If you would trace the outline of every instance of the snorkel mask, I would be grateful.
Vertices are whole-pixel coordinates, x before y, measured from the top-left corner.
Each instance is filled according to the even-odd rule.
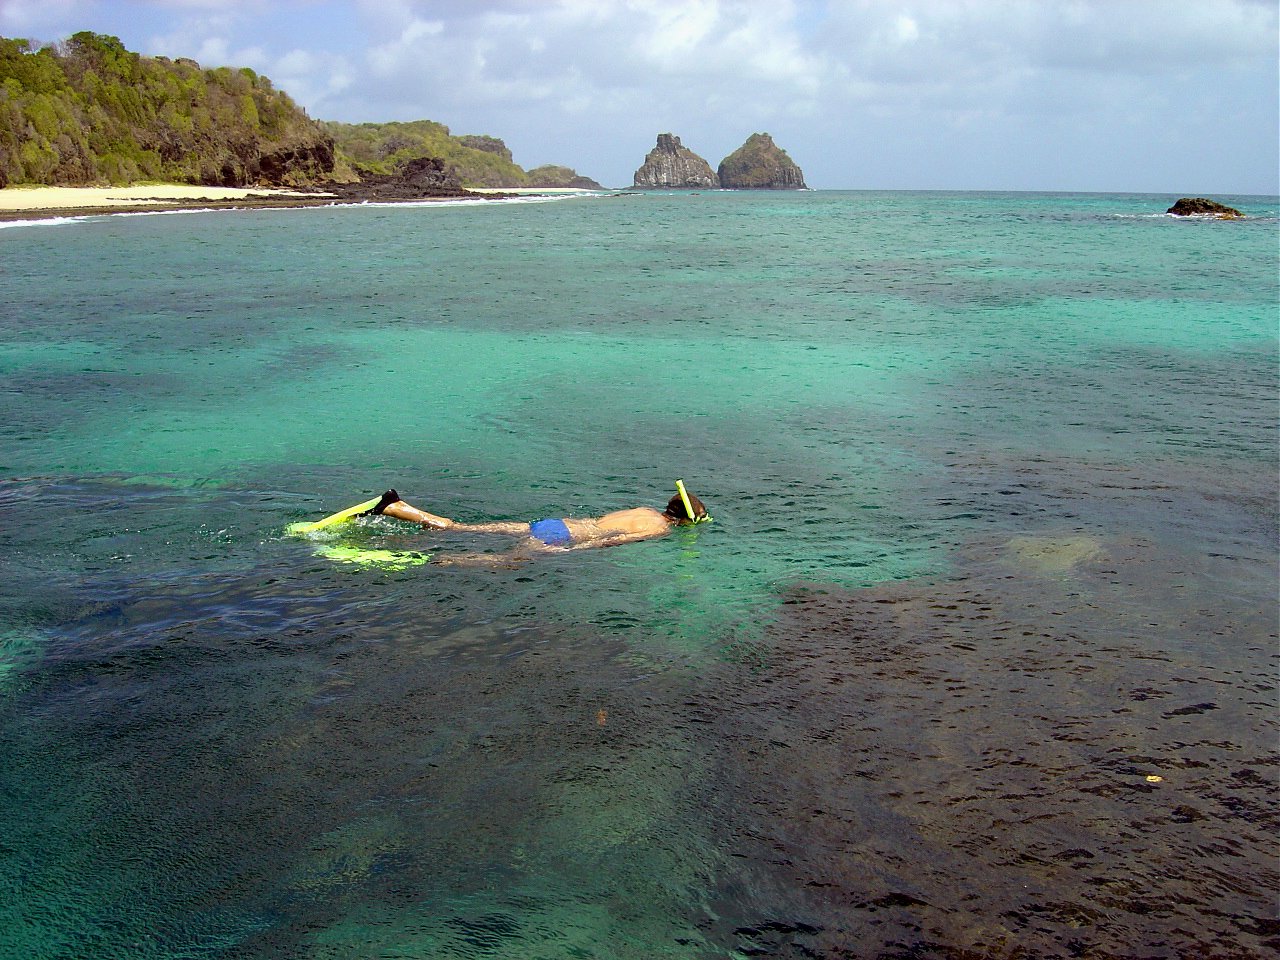
[[[712,519],[709,514],[699,517],[696,516],[682,479],[676,480],[676,487],[686,511],[686,515],[690,520],[693,525],[703,522],[710,522]]]

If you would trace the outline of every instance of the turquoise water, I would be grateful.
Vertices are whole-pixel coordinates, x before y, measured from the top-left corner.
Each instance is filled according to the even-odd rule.
[[[0,957],[605,957],[1259,955],[1275,943],[1276,659],[1278,307],[1276,198],[1221,198],[1250,214],[1244,222],[1174,220],[1151,195],[821,193],[636,195],[530,202],[111,217],[0,229],[0,727]],[[396,487],[409,502],[462,520],[529,519],[666,503],[679,476],[708,504],[716,522],[657,541],[488,566],[352,567],[320,556],[324,544],[431,553],[434,560],[507,552],[510,542],[363,519],[316,543],[283,530]]]

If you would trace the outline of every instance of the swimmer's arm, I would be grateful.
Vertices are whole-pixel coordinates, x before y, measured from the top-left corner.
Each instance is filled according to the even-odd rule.
[[[571,545],[565,549],[572,550],[609,547],[626,543],[654,538],[663,535],[662,533],[620,533],[606,535]]]

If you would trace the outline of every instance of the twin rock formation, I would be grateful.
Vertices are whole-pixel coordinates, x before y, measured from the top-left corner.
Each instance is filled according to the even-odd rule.
[[[643,165],[635,172],[632,189],[807,189],[800,169],[767,133],[752,134],[742,146],[723,160],[715,173],[704,159],[682,145],[679,138],[668,133],[658,135],[656,147],[649,152]]]

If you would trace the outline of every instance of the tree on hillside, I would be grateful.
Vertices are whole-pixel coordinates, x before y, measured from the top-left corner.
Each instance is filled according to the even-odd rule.
[[[329,174],[333,168],[332,140],[283,93],[275,90],[270,80],[247,69],[202,69],[193,61],[143,57],[126,49],[118,38],[83,31],[56,45],[33,48],[29,41],[0,38],[0,185],[25,183],[74,185],[161,180],[242,186],[257,183],[305,182]]]

